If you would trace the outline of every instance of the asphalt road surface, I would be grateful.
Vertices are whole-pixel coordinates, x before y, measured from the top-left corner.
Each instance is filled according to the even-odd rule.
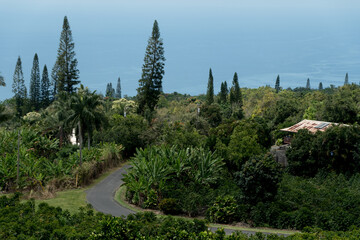
[[[115,193],[118,189],[123,183],[122,179],[124,174],[126,173],[127,169],[131,167],[130,165],[126,165],[114,172],[92,188],[86,191],[87,194],[86,199],[97,211],[102,212],[106,214],[110,214],[117,217],[123,216],[125,217],[131,214],[135,213],[135,212],[125,207],[124,207],[114,200]],[[230,234],[236,230],[230,229],[224,229],[226,234]],[[250,234],[254,234],[257,232],[247,231],[242,231],[243,233]],[[211,231],[215,232],[217,228],[211,227]],[[263,234],[268,234],[267,232]],[[278,235],[283,235],[282,233]]]
[[[122,216],[126,216],[135,212],[122,206],[114,200],[115,193],[119,187],[123,184],[122,178],[126,171],[131,166],[126,165],[114,172],[92,188],[87,190],[87,194],[86,199],[97,211],[102,212],[106,214],[110,214],[117,217]]]

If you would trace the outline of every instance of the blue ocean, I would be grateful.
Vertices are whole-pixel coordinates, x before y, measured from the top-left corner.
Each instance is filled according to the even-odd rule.
[[[360,2],[351,0],[322,0],[312,1],[262,0],[256,1],[234,0],[199,0],[195,1],[183,0],[166,1],[162,0],[149,1],[141,0],[127,1],[61,0],[26,0],[12,1],[0,0],[0,72],[5,78],[7,87],[0,87],[0,100],[12,97],[11,84],[17,58],[21,56],[25,82],[28,87],[34,53],[39,54],[40,70],[46,64],[50,72],[55,62],[64,15],[68,17],[72,31],[81,83],[100,93],[105,93],[107,82],[116,85],[117,78],[121,77],[122,93],[131,96],[136,95],[147,41],[151,33],[154,20],[158,21],[164,44],[166,61],[163,83],[164,92],[176,92],[195,95],[205,93],[208,79],[209,68],[212,68],[216,92],[220,91],[220,82],[227,81],[230,86],[234,72],[238,73],[241,87],[255,88],[267,85],[274,86],[276,77],[279,73],[281,86],[285,88],[304,87],[308,77],[312,88],[317,88],[321,81],[325,88],[331,84],[338,86],[344,83],[345,74],[348,73],[350,82],[360,83]]]

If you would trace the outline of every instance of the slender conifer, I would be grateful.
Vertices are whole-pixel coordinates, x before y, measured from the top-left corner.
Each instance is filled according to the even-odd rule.
[[[209,74],[208,85],[207,87],[206,102],[209,106],[210,105],[214,102],[214,87],[213,85],[214,81],[211,68],[210,67]]]
[[[41,105],[44,109],[45,108],[48,106],[49,106],[51,100],[50,97],[50,83],[47,66],[45,64],[42,72],[41,85]]]
[[[121,89],[120,76],[118,79],[116,90],[116,98],[121,98],[122,96]]]
[[[323,90],[323,85],[321,81],[319,84],[319,90]]]
[[[33,61],[33,66],[31,71],[30,84],[29,94],[30,100],[30,105],[31,109],[33,109],[37,111],[40,109],[41,96],[40,83],[40,72],[38,54],[37,56],[36,52]]]
[[[160,93],[162,92],[162,81],[164,73],[165,60],[164,53],[163,42],[160,36],[159,26],[157,21],[155,19],[153,26],[152,33],[149,39],[144,59],[144,63],[142,67],[142,75],[139,81],[139,88],[137,89],[138,111],[139,113],[144,114],[147,108],[151,113],[153,111],[158,101]]]
[[[70,27],[67,17],[65,15],[63,23],[63,29],[61,33],[59,47],[56,62],[52,70],[52,74],[51,74],[53,82],[54,88],[54,95],[62,91],[67,91],[65,92],[71,93],[75,91],[75,86],[81,82],[78,81],[79,75],[79,71],[77,68],[77,60],[75,57],[74,44]]]
[[[280,76],[278,75],[276,79],[275,88],[276,93],[278,93],[280,90]]]
[[[348,85],[349,84],[348,73],[346,73],[345,78],[344,85]]]
[[[22,110],[24,107],[25,102],[27,97],[27,90],[25,84],[22,68],[22,64],[20,56],[19,56],[17,60],[17,61],[14,73],[13,78],[12,90],[14,94],[16,105],[17,116],[20,117],[22,114]]]

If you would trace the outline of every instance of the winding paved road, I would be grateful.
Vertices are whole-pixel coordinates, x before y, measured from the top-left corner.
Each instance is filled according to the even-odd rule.
[[[123,183],[122,179],[124,174],[126,173],[127,169],[131,167],[130,165],[126,165],[114,172],[92,188],[86,191],[87,194],[86,199],[97,211],[102,212],[106,214],[110,214],[117,217],[124,216],[135,213],[135,212],[129,209],[124,207],[114,200],[115,193],[117,190]],[[223,229],[227,234],[231,234],[235,230],[229,229]],[[254,234],[257,232],[247,231],[242,231],[243,233],[250,234]],[[211,231],[215,232],[217,228],[211,227]],[[283,233],[278,235],[284,235]]]
[[[102,212],[106,214],[110,214],[117,217],[122,216],[126,216],[135,212],[122,206],[116,201],[114,199],[115,193],[119,187],[123,184],[122,178],[128,168],[130,168],[130,165],[126,165],[121,168],[117,170],[107,177],[102,181],[86,192],[87,194],[86,199],[97,211]]]

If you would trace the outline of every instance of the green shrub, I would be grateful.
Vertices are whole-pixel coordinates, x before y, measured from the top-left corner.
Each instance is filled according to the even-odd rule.
[[[148,192],[146,200],[144,202],[144,208],[156,209],[155,208],[157,207],[158,203],[158,196],[157,192],[153,189],[149,189],[151,190]]]
[[[100,132],[95,132],[93,138],[95,142],[113,142],[117,144],[121,144],[124,148],[124,152],[125,156],[131,156],[135,152],[136,148],[145,147],[145,142],[142,135],[147,129],[148,125],[146,121],[142,116],[135,115],[130,115],[126,117],[120,116],[122,115],[114,114],[110,120],[111,126],[107,129]]]
[[[207,211],[207,218],[210,222],[221,223],[230,223],[236,220],[237,220],[238,214],[238,206],[236,202],[234,197],[229,195],[224,197],[220,196],[219,196],[214,203]]]
[[[180,207],[179,206],[178,200],[177,200],[173,198],[166,198],[162,200],[159,205],[159,209],[165,213],[166,214],[175,215],[180,213],[181,211]]]
[[[236,182],[242,191],[244,196],[244,200],[251,204],[255,204],[259,202],[271,201],[275,197],[282,174],[280,166],[273,158],[273,155],[268,154],[253,157],[243,165],[241,171],[235,173]]]
[[[138,149],[136,154],[132,161],[132,167],[125,176],[123,180],[129,192],[127,196],[132,196],[131,202],[143,207],[149,204],[146,199],[156,199],[172,197],[178,187],[183,185],[183,189],[189,194],[185,197],[196,195],[187,201],[182,199],[183,193],[179,194],[176,198],[181,199],[181,205],[185,212],[193,216],[202,211],[205,205],[202,204],[204,196],[197,193],[201,188],[210,186],[216,184],[221,177],[223,163],[222,159],[212,152],[202,148],[195,148],[179,149],[175,146],[170,147],[165,145],[160,147],[154,146],[143,149]],[[151,190],[155,191],[157,197],[149,197]],[[196,186],[191,191],[186,191],[194,186]],[[179,186],[174,188],[175,184]],[[152,203],[154,207],[155,202]]]

